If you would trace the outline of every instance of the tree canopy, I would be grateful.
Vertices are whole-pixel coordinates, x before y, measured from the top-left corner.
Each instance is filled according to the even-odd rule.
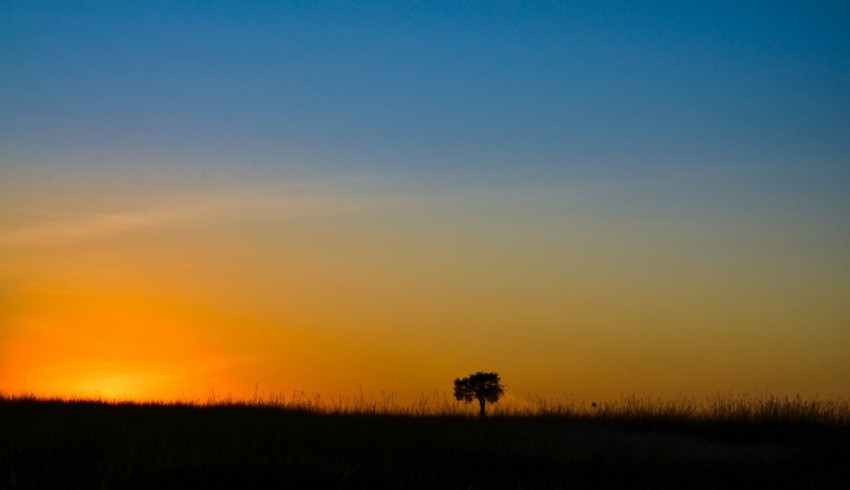
[[[468,403],[474,400],[478,400],[480,407],[480,416],[486,416],[485,407],[486,402],[496,403],[500,397],[504,394],[504,387],[501,383],[499,374],[494,372],[482,372],[481,371],[463,378],[457,378],[454,382],[454,395],[457,400],[461,400]]]

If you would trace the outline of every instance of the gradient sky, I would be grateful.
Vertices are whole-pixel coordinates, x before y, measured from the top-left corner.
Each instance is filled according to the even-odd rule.
[[[205,399],[213,391],[238,397],[301,390],[326,396],[393,393],[403,402],[450,389],[453,378],[479,370],[499,371],[511,395],[598,400],[633,394],[702,395],[733,392],[850,396],[850,7],[843,2],[491,2],[51,2],[0,0],[0,392],[56,395]]]

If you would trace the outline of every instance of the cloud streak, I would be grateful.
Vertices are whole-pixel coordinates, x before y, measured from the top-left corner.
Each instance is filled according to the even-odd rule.
[[[107,210],[70,215],[65,211],[44,214],[40,221],[0,231],[0,244],[8,246],[28,246],[37,244],[94,239],[158,228],[178,227],[191,224],[225,222],[247,216],[297,216],[335,213],[380,205],[389,198],[369,194],[355,195],[337,192],[317,186],[305,185],[288,185],[238,189],[229,191],[188,196],[171,196],[154,203],[141,203],[134,209],[118,211]]]
[[[498,202],[517,205],[524,200],[548,201],[550,205],[564,204],[596,199],[609,199],[630,189],[676,186],[683,182],[752,170],[755,166],[735,166],[684,172],[672,172],[625,182],[610,180],[598,182],[575,182],[571,185],[556,186],[556,191],[547,186],[528,187],[518,186],[495,190],[470,192],[460,195],[435,189],[410,189],[392,192],[374,181],[293,182],[284,184],[264,184],[224,190],[168,195],[158,199],[137,203],[134,209],[125,202],[118,202],[114,205],[125,210],[107,210],[74,214],[65,209],[39,213],[37,218],[23,225],[0,228],[0,246],[21,247],[50,243],[89,240],[159,228],[169,228],[198,224],[227,223],[247,217],[277,219],[286,217],[323,216],[362,212],[371,210],[402,209],[406,206],[419,207],[464,207],[474,203],[479,206]]]

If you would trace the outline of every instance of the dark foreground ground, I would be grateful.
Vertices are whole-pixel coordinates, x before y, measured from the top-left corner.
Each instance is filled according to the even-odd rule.
[[[850,428],[846,423],[776,420],[694,420],[672,417],[580,417],[512,416],[481,420],[461,416],[337,415],[255,406],[119,405],[93,402],[63,402],[0,398],[0,489],[59,488],[102,489],[121,488],[230,488],[436,489],[727,488],[850,488]]]

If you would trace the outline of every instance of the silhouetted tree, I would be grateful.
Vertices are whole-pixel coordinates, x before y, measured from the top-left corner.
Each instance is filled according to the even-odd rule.
[[[454,395],[457,400],[462,400],[468,403],[477,398],[480,405],[480,416],[485,417],[485,402],[495,403],[504,393],[504,389],[498,374],[494,372],[480,372],[480,371],[467,377],[454,379]]]

